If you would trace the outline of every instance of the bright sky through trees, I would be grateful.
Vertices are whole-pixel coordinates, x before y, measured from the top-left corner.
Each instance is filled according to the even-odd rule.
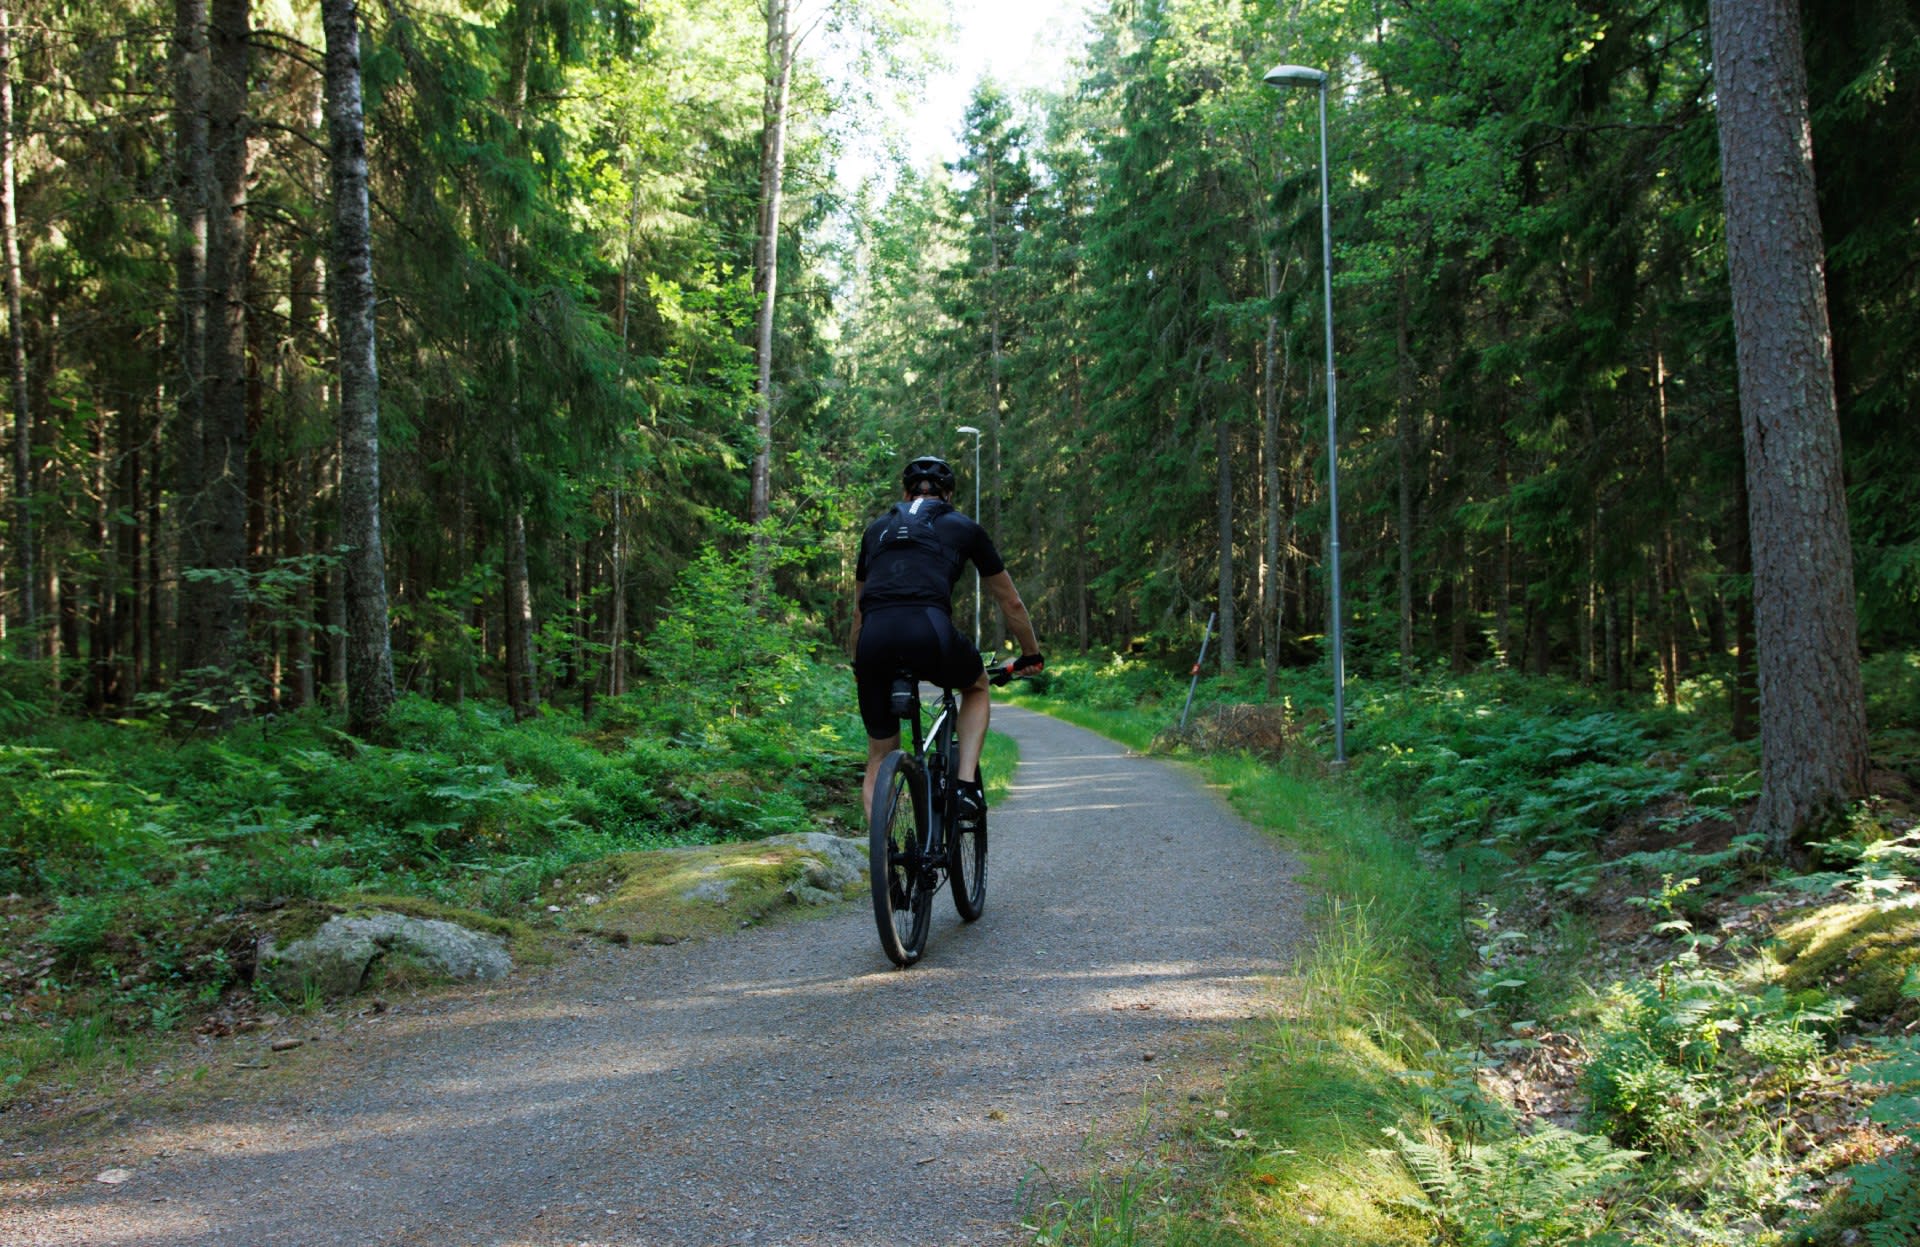
[[[951,160],[958,154],[958,136],[965,107],[973,86],[989,73],[1013,96],[1034,87],[1059,87],[1064,83],[1068,62],[1085,48],[1088,0],[956,0],[954,20],[956,38],[949,52],[952,67],[929,80],[924,106],[908,123],[915,161]]]
[[[882,106],[895,114],[879,127],[864,122],[854,127],[869,137],[850,142],[837,162],[838,181],[850,191],[878,172],[877,149],[871,141],[882,130],[904,139],[910,164],[920,168],[957,158],[964,110],[976,84],[990,73],[1011,96],[1038,87],[1062,88],[1066,83],[1069,63],[1084,50],[1091,0],[952,0],[953,38],[939,50],[949,65],[929,75],[919,98]],[[823,46],[822,55],[837,73],[845,73],[843,54]]]

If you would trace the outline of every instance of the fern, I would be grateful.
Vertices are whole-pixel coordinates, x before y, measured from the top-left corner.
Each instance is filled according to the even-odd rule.
[[[1905,1149],[1847,1169],[1852,1186],[1847,1199],[1869,1215],[1858,1227],[1871,1247],[1909,1247],[1920,1239],[1920,1103],[1920,1036],[1909,1035],[1875,1042],[1884,1055],[1880,1060],[1853,1068],[1848,1075],[1856,1084],[1886,1091],[1870,1106],[1869,1117],[1907,1140]],[[1902,994],[1920,999],[1920,984],[1911,974]]]
[[[1421,1141],[1391,1127],[1384,1131],[1423,1193],[1416,1199],[1397,1201],[1398,1206],[1433,1220],[1443,1235],[1464,1243],[1595,1243],[1609,1240],[1615,1213],[1604,1197],[1631,1172],[1643,1153],[1615,1147],[1609,1140],[1548,1126],[1535,1133],[1485,1142]]]

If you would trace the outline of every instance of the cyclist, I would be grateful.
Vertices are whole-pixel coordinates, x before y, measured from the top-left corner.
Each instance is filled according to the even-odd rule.
[[[902,670],[960,692],[957,730],[960,831],[977,828],[986,807],[977,769],[990,717],[990,681],[977,647],[958,634],[951,619],[951,595],[965,562],[972,561],[980,573],[982,590],[993,595],[1022,654],[1009,665],[1015,674],[1037,673],[1045,665],[1027,610],[985,528],[951,506],[956,476],[944,459],[928,456],[909,461],[902,474],[902,501],[866,526],[858,559],[850,642],[862,718],[870,741],[861,809],[870,810],[878,766],[899,743],[899,722],[889,707],[893,678]]]

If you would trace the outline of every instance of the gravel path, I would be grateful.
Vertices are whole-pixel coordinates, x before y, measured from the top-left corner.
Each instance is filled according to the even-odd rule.
[[[1032,713],[1000,707],[993,725],[1019,739],[1023,758],[1009,798],[993,810],[989,905],[981,922],[963,927],[943,893],[925,959],[904,973],[885,962],[866,903],[716,941],[659,948],[598,948],[500,989],[444,995],[370,1021],[296,1090],[266,1098],[205,1104],[173,1119],[128,1126],[120,1185],[49,1172],[43,1156],[0,1157],[0,1244],[178,1245],[460,1244],[673,1247],[1004,1243],[1018,1240],[1019,1190],[1034,1175],[1084,1172],[1088,1129],[1118,1121],[1160,1079],[1199,1076],[1207,1039],[1253,1010],[1302,937],[1301,897],[1290,858],[1239,820],[1185,768],[1131,756],[1105,739]]]

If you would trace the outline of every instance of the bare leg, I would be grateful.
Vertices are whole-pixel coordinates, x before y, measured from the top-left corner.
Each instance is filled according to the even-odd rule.
[[[862,813],[864,818],[871,818],[872,802],[879,766],[890,753],[899,746],[900,737],[897,733],[890,737],[882,739],[869,738],[869,751],[863,785]]]
[[[979,762],[989,724],[991,695],[988,676],[984,671],[973,686],[961,691],[961,702],[957,720],[958,776],[965,779],[977,779]]]

